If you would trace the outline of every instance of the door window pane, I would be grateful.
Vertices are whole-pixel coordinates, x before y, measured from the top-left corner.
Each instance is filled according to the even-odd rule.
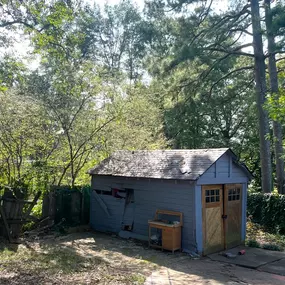
[[[220,189],[212,189],[210,190],[206,190],[205,193],[205,202],[208,203],[212,203],[219,202],[220,200]]]
[[[241,188],[237,187],[233,188],[228,190],[228,201],[233,201],[240,200],[240,198]]]

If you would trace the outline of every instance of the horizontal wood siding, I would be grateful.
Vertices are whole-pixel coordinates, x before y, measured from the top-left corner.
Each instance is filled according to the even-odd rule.
[[[133,232],[143,236],[148,236],[148,220],[153,219],[157,209],[169,210],[174,211],[179,211],[183,213],[182,244],[183,249],[190,250],[196,250],[195,215],[195,187],[193,183],[188,182],[147,179],[129,179],[117,177],[97,176],[93,176],[92,181],[92,189],[103,190],[113,187],[112,185],[120,185],[120,188],[127,188],[134,189],[134,223]],[[111,218],[106,217],[106,215],[95,200],[92,200],[91,213],[91,226],[95,229],[102,231],[107,231],[116,232],[120,232],[124,208],[125,199],[117,199],[111,196],[104,195],[100,195],[104,200],[111,214]]]
[[[94,196],[94,192],[91,192],[91,205],[90,209],[91,213],[90,222],[91,227],[100,231],[111,232],[116,232],[120,231],[121,227],[122,218],[124,207],[124,199],[117,199],[110,196],[104,195],[100,195],[100,197],[107,207],[109,212],[110,216],[108,217],[97,200]]]
[[[198,185],[215,184],[239,183],[245,183],[249,180],[245,173],[241,168],[240,166],[233,162],[231,157],[226,153],[218,159],[198,180],[197,183]]]

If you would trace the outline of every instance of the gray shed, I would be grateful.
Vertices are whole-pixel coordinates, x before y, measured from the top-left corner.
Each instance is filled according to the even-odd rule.
[[[148,220],[153,219],[156,210],[161,209],[182,212],[184,224],[182,230],[182,247],[184,251],[207,254],[235,246],[244,242],[246,230],[246,211],[247,185],[252,176],[248,169],[242,164],[238,163],[236,155],[229,148],[221,148],[217,149],[126,151],[117,151],[88,172],[92,177],[92,188],[90,222],[93,229],[100,231],[117,233],[124,237],[131,237],[144,240],[148,238]]]

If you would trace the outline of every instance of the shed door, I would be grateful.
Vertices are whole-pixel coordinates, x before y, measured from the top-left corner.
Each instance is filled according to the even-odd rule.
[[[225,234],[226,248],[230,248],[241,244],[241,222],[242,212],[241,214],[242,208],[242,184],[226,184],[225,187],[224,208],[226,218],[225,223]]]
[[[223,185],[208,185],[206,186],[202,186],[202,195],[203,217],[203,222],[204,252],[203,250],[204,255],[219,251],[224,249],[224,242],[223,221],[222,217],[223,213]]]

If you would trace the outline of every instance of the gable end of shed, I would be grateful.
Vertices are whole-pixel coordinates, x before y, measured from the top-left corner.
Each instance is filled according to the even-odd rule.
[[[212,184],[240,183],[247,183],[251,179],[251,175],[249,171],[237,162],[236,158],[230,150],[222,155],[219,159],[200,176],[197,181],[197,185]]]

